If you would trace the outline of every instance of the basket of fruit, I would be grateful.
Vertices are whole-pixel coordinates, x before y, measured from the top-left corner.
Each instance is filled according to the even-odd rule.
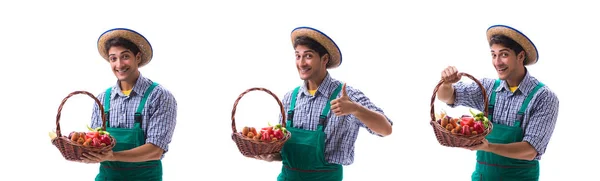
[[[439,115],[435,114],[434,101],[435,103],[437,91],[444,81],[442,79],[436,86],[431,99],[431,110],[430,114],[431,118],[430,124],[433,129],[438,142],[443,146],[452,147],[468,147],[481,144],[483,139],[492,131],[493,126],[489,121],[487,117],[488,115],[488,100],[485,89],[481,83],[472,76],[466,73],[461,74],[471,79],[481,88],[484,100],[484,112],[475,113],[470,109],[470,115],[465,114],[459,117],[452,117],[443,112]]]
[[[285,120],[286,115],[285,114],[282,103],[276,95],[270,91],[264,88],[251,88],[240,94],[234,104],[232,112],[232,138],[239,150],[241,154],[247,157],[251,157],[259,155],[279,153],[284,145],[292,135],[284,128],[286,127]],[[245,126],[242,131],[238,132],[236,128],[235,115],[237,106],[240,100],[243,96],[252,91],[263,91],[273,96],[279,105],[282,119],[281,124],[271,125],[269,122],[268,126],[264,127],[259,130],[253,127]]]
[[[91,93],[84,91],[76,91],[69,94],[68,96],[64,98],[58,109],[58,113],[56,119],[56,132],[51,132],[50,135],[52,144],[57,148],[65,159],[71,161],[80,161],[83,153],[87,153],[91,152],[95,153],[99,153],[112,150],[116,143],[116,141],[106,130],[106,119],[103,107],[99,100]],[[64,105],[69,98],[78,94],[85,94],[94,99],[99,108],[102,119],[102,127],[93,129],[88,126],[88,132],[78,132],[74,131],[68,135],[62,135],[60,124],[61,111]]]

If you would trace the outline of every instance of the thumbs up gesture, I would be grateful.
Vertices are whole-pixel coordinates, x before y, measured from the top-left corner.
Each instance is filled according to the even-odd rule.
[[[358,105],[350,99],[348,95],[347,94],[346,87],[346,83],[344,83],[341,92],[342,96],[336,99],[331,101],[331,111],[337,115],[338,116],[342,116],[355,113],[358,109]]]

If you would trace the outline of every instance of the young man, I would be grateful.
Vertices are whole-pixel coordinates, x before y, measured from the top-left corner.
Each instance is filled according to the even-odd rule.
[[[538,59],[538,52],[533,43],[523,34],[517,30],[503,25],[494,25],[487,30],[487,38],[491,49],[492,63],[497,72],[499,79],[484,78],[480,80],[487,92],[489,103],[488,111],[490,120],[493,125],[493,130],[481,144],[468,148],[470,150],[477,150],[477,159],[476,168],[472,175],[472,180],[504,180],[537,181],[539,177],[539,165],[538,161],[545,152],[554,130],[559,108],[559,101],[556,95],[546,86],[531,75],[526,66],[535,64]],[[452,107],[463,106],[484,110],[484,105],[481,88],[474,83],[459,82],[461,74],[452,66],[445,69],[442,73],[442,78],[445,82],[439,89],[437,95],[439,99]]]
[[[109,30],[102,34],[98,40],[98,50],[102,57],[110,63],[110,67],[118,82],[97,97],[103,104],[107,119],[106,124],[106,129],[116,140],[116,145],[113,150],[102,154],[86,154],[81,160],[85,163],[100,163],[99,173],[96,177],[95,181],[108,180],[162,180],[162,166],[161,161],[167,151],[176,125],[177,103],[174,97],[167,89],[147,78],[142,76],[138,69],[151,61],[153,51],[150,44],[141,34],[129,29],[118,28]],[[98,105],[94,104],[91,124],[91,128],[102,127],[102,122]]]
[[[282,101],[284,108],[288,111],[286,123],[287,129],[292,135],[291,139],[287,141],[280,154],[270,155],[260,155],[255,158],[267,161],[282,161],[282,170],[278,177],[278,181],[302,181],[306,180],[333,181],[341,181],[343,177],[343,165],[353,164],[354,146],[360,127],[366,128],[370,133],[381,136],[386,136],[392,134],[392,122],[386,117],[381,109],[373,104],[362,92],[331,77],[327,70],[338,67],[341,63],[341,52],[335,43],[325,34],[315,29],[307,27],[299,27],[292,31],[291,37],[296,56],[296,66],[303,84],[292,91],[286,93]]]

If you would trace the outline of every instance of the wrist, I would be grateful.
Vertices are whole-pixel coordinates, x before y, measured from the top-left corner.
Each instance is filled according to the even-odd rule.
[[[113,152],[108,158],[107,160],[110,161],[117,161],[120,159],[118,159],[120,154],[118,153],[120,152]]]
[[[354,110],[351,114],[355,115],[355,116],[359,117],[361,117],[356,115],[361,115],[360,114],[365,112],[365,107],[364,107],[361,105],[355,102],[352,102],[354,109],[352,110]]]
[[[498,146],[497,144],[489,143],[488,142],[488,146],[483,149],[483,151],[490,152],[494,152],[494,149],[495,151],[497,146]]]
[[[451,86],[455,83],[447,82],[443,82],[441,85],[441,87],[453,87]]]

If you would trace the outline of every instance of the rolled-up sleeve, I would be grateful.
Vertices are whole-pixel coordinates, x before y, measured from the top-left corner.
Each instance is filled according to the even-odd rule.
[[[147,136],[146,143],[150,143],[155,145],[163,149],[165,153],[168,151],[168,146],[172,139],[174,131],[176,125],[177,111],[177,103],[173,95],[169,91],[162,89],[156,99],[152,101],[151,118],[150,116],[148,120],[147,131]]]
[[[484,101],[482,91],[478,84],[474,82],[466,83],[461,81],[453,85],[455,97],[454,104],[448,104],[448,106],[453,108],[455,107],[462,106],[467,107],[474,108],[478,110],[484,110]],[[479,80],[485,88],[487,93],[494,90],[488,91],[486,90],[493,89],[493,80],[484,78]]]
[[[559,101],[557,97],[554,93],[549,90],[545,90],[544,92],[540,92],[539,97],[540,95],[539,101],[536,101],[535,105],[530,113],[530,118],[529,118],[526,126],[523,141],[530,143],[534,147],[538,154],[535,158],[540,158],[544,153],[553,133],[557,119],[559,106]]]
[[[391,125],[393,125],[393,121],[387,117],[382,109],[374,104],[363,92],[350,86],[346,86],[348,94],[348,95],[352,101],[357,103],[365,107],[370,110],[377,112],[383,115],[388,121]],[[348,118],[355,122],[361,127],[367,129],[369,133],[382,137],[382,135],[378,134],[365,125],[365,124],[356,117],[353,115],[349,115]]]

